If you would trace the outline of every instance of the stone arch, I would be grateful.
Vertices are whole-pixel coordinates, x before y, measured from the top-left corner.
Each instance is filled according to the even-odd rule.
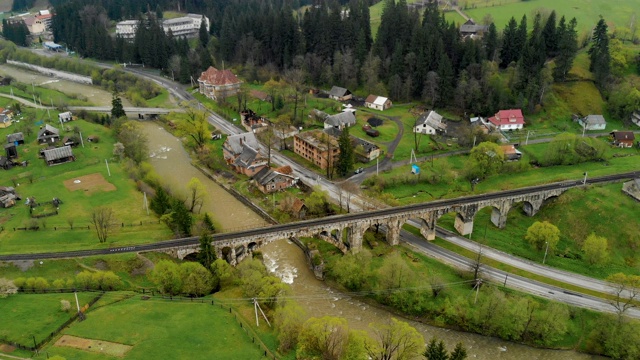
[[[480,203],[473,217],[474,219],[478,212],[487,207],[490,207],[492,211],[491,214],[490,220],[497,228],[503,229],[506,225],[508,214],[513,204],[509,201],[503,201],[497,203],[493,202],[485,203]]]
[[[249,252],[252,252],[256,250],[261,246],[261,242],[253,241],[247,244],[247,248]]]
[[[232,248],[229,246],[224,246],[220,251],[220,258],[224,259],[225,260],[230,264],[232,264],[232,260],[236,260],[231,258],[232,252]]]

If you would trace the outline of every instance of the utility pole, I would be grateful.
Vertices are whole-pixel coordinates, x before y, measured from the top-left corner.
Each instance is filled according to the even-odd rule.
[[[482,281],[481,279],[477,279],[476,284],[476,292],[474,302],[475,305],[477,302],[478,295],[480,286]]]
[[[584,173],[583,186],[586,185],[587,176],[587,172]]]
[[[548,240],[546,243],[546,247],[544,256],[543,261],[543,265],[545,264],[548,251],[549,245]]]
[[[528,129],[526,138],[525,143],[526,146],[528,144],[528,140],[530,132],[530,129],[529,131]]]
[[[110,175],[111,177],[110,170],[107,159],[105,159],[105,162],[109,177]]]

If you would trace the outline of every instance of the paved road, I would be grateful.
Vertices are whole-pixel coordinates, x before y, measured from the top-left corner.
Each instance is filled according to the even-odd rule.
[[[565,303],[569,305],[610,313],[615,313],[615,308],[607,301],[603,299],[570,291],[505,272],[485,265],[482,265],[481,278],[499,285],[504,285],[506,279],[506,286],[524,292],[545,298]],[[473,264],[472,260],[462,258],[457,254],[436,245],[403,230],[401,235],[404,242],[411,248],[416,251],[443,262],[459,269],[466,270],[470,270]],[[636,318],[640,318],[640,309],[628,309],[625,314],[630,317]]]
[[[578,306],[612,312],[612,307],[605,300],[594,298],[584,295],[576,294],[545,284],[539,284],[533,281],[509,274],[508,286],[517,288],[524,291]],[[277,152],[272,152],[274,164],[283,165],[290,165],[305,183],[312,186],[317,185],[326,190],[335,201],[339,200],[339,194],[336,185],[286,158]],[[403,241],[407,241],[420,251],[447,262],[453,266],[469,268],[469,260],[456,254],[447,251],[403,231]],[[182,87],[162,77],[135,69],[125,69],[131,72],[145,77],[168,89],[173,96],[180,100],[194,100],[193,96]],[[227,134],[236,134],[243,131],[213,112],[209,112],[209,122]],[[105,251],[109,253],[141,251],[147,248],[159,247],[157,243],[149,245],[100,250],[98,252]],[[489,277],[495,281],[500,282],[508,275],[503,272],[486,267],[484,276]],[[356,211],[366,209],[370,206],[366,201],[356,196],[356,201],[350,206]],[[628,312],[628,316],[640,317],[640,312],[633,309]],[[75,255],[71,253],[65,253],[69,256],[87,256],[85,255]],[[551,272],[560,272],[555,269],[547,269]],[[177,242],[186,240],[172,240]],[[87,253],[85,252],[73,252],[77,253]]]

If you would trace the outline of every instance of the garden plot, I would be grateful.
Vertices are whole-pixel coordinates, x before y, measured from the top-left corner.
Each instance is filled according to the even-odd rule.
[[[64,335],[59,339],[57,340],[54,346],[62,347],[64,346],[87,351],[96,352],[113,356],[122,357],[132,348],[132,346],[118,343],[100,340],[90,339],[68,335]]]
[[[116,187],[105,179],[102,174],[98,173],[94,173],[87,175],[83,176],[66,180],[63,182],[66,188],[70,191],[75,191],[80,190],[90,194],[97,191],[115,191]]]

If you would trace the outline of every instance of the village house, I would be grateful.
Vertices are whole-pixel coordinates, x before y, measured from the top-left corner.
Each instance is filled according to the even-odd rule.
[[[392,103],[388,98],[380,96],[373,95],[369,95],[365,100],[365,106],[369,108],[377,110],[382,111],[389,109],[392,105]]]
[[[415,125],[413,128],[413,133],[430,134],[445,134],[447,129],[447,125],[443,121],[443,117],[434,111],[433,110],[428,112],[423,113],[417,120]]]
[[[206,71],[202,72],[200,77],[198,79],[200,93],[214,100],[221,99],[236,95],[239,90],[242,83],[230,70],[219,70],[211,66]]]
[[[521,109],[510,109],[508,110],[501,110],[492,117],[488,119],[490,124],[496,128],[503,131],[519,130],[523,128],[525,121]]]
[[[265,167],[256,174],[255,174],[253,178],[255,186],[263,193],[268,194],[294,186],[300,179],[292,175],[294,170],[289,166],[286,166],[273,170],[267,167]]]
[[[637,178],[630,181],[623,183],[622,190],[625,193],[635,199],[635,200],[640,201],[640,178]]]
[[[522,155],[520,151],[516,149],[514,145],[502,145],[501,148],[503,151],[505,160],[508,161],[516,161],[521,159]]]
[[[59,122],[61,122],[62,123],[72,121],[73,119],[72,113],[69,111],[65,112],[63,112],[58,114]]]
[[[13,112],[9,109],[0,108],[0,128],[6,128],[12,125],[13,121]]]
[[[54,149],[45,150],[43,154],[45,161],[48,166],[56,165],[69,162],[75,161],[75,157],[70,146],[62,146],[64,147],[52,148]]]
[[[348,90],[345,88],[340,87],[336,86],[333,86],[329,93],[329,98],[339,101],[347,101],[351,99],[352,99],[352,93]]]
[[[223,156],[228,165],[236,172],[242,174],[252,177],[267,166],[267,161],[260,153],[259,144],[253,132],[249,132],[240,134],[228,136],[222,146],[223,152]]]
[[[240,112],[241,122],[243,126],[247,131],[258,132],[266,130],[269,124],[268,120],[266,118],[259,116],[253,111],[251,109],[247,109]]]
[[[466,37],[474,38],[478,36],[482,36],[486,32],[487,32],[490,26],[484,25],[479,25],[475,23],[473,19],[468,19],[464,24],[460,26],[460,34],[463,38]]]
[[[357,160],[364,163],[374,160],[381,155],[381,149],[375,144],[363,139],[351,135],[352,144],[354,148],[354,152],[357,157]]]
[[[636,125],[640,127],[640,110],[636,111],[634,111],[631,116],[631,122]]]
[[[319,130],[313,130],[297,134],[294,137],[294,152],[322,169],[327,169],[330,165],[333,166],[337,161],[339,154],[339,146],[337,140],[333,137]]]
[[[578,119],[578,123],[586,130],[604,130],[606,127],[606,121],[602,115],[589,115],[585,117]]]
[[[272,98],[271,95],[268,94],[264,92],[257,90],[253,90],[253,89],[249,91],[250,96],[264,102],[271,102]]]
[[[324,129],[332,128],[340,130],[344,129],[346,127],[350,127],[356,124],[356,118],[353,112],[348,111],[344,111],[337,114],[331,115],[326,117],[324,121]]]
[[[42,128],[40,129],[37,135],[37,137],[38,143],[42,144],[47,143],[53,143],[60,140],[59,130],[56,128],[48,124],[47,124]]]
[[[306,215],[308,209],[303,200],[296,198],[293,203],[292,206],[291,210],[293,215],[297,217],[299,219],[303,219],[307,216]]]
[[[613,145],[624,148],[628,148],[633,147],[635,139],[635,134],[631,131],[612,131],[611,134],[613,138]]]

